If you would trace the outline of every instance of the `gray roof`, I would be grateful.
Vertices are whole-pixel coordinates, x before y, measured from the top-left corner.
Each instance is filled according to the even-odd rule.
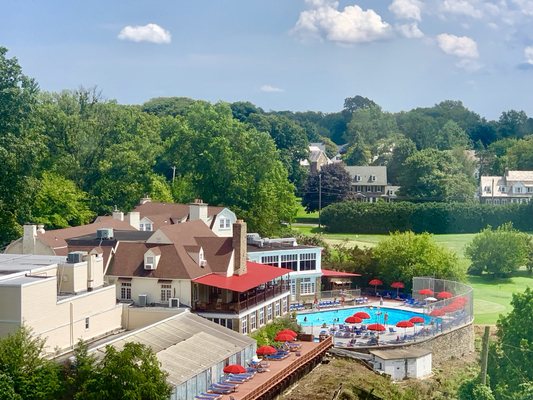
[[[0,275],[4,275],[13,274],[18,272],[29,271],[43,267],[47,267],[53,265],[66,262],[66,257],[62,256],[39,255],[21,254],[0,254]]]
[[[417,358],[433,353],[430,349],[421,348],[417,348],[409,347],[411,348],[403,349],[379,350],[370,350],[369,353],[384,360],[408,359]]]
[[[385,166],[345,166],[346,171],[348,172],[354,184],[362,184],[383,185],[387,185],[387,171]],[[359,181],[355,181],[356,175],[361,177]],[[375,180],[370,179],[374,175]]]
[[[137,342],[148,346],[155,352],[165,371],[169,374],[168,381],[174,385],[178,385],[219,363],[248,347],[253,346],[255,350],[256,342],[247,336],[223,327],[197,315],[185,311],[177,315],[147,327],[134,331],[111,342],[106,343],[92,350],[99,356],[103,356],[106,345],[111,345],[120,351],[129,342]]]

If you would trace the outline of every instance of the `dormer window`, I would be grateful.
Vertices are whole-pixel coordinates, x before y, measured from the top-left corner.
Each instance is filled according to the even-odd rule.
[[[504,186],[500,186],[500,188],[499,188],[501,193],[505,193],[506,191],[506,187]]]
[[[372,175],[370,177],[370,181],[373,182],[377,181],[376,180],[376,176]]]
[[[148,249],[144,255],[144,269],[147,270],[156,270],[157,268],[158,263],[161,256],[161,253],[159,248],[155,247],[155,248]]]
[[[485,186],[484,189],[485,192],[487,193],[491,193],[491,187],[489,186]]]
[[[224,230],[232,228],[231,227],[231,222],[229,218],[224,217],[220,217],[219,224],[219,228]]]
[[[140,222],[139,226],[139,230],[142,231],[153,231],[153,222],[147,218],[143,218]]]
[[[356,182],[360,182],[361,180],[361,176],[359,175],[355,175],[355,178],[354,179]]]

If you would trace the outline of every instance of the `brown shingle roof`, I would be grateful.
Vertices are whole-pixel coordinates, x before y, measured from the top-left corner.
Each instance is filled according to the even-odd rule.
[[[43,233],[37,233],[37,238],[52,249],[56,255],[66,255],[68,254],[66,239],[68,239],[89,234],[94,233],[101,228],[109,228],[125,230],[136,230],[129,223],[114,219],[110,216],[100,217],[98,221],[90,224],[67,228],[47,231]]]
[[[111,263],[108,274],[114,276],[128,277],[132,276],[141,277],[149,277],[165,279],[191,279],[215,272],[226,272],[232,255],[231,238],[221,238],[217,236],[201,221],[192,221],[180,224],[165,226],[159,229],[172,243],[170,244],[150,243],[150,239],[145,243],[119,242]],[[158,247],[161,252],[161,256],[156,271],[144,270],[144,253],[150,248]],[[208,264],[202,268],[191,256],[188,251],[192,248],[199,248],[200,246],[204,249],[204,254]],[[155,237],[159,232],[154,232]]]

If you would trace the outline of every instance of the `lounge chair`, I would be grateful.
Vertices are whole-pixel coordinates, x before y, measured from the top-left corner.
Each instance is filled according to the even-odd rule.
[[[389,331],[390,333],[394,333],[397,332],[395,328],[393,327],[389,327]]]
[[[211,385],[208,389],[209,392],[217,394],[229,394],[234,392],[237,390],[230,388],[216,387],[212,385]]]
[[[211,393],[202,393],[200,394],[195,396],[195,399],[202,400],[218,400],[222,399],[222,395],[221,394]]]

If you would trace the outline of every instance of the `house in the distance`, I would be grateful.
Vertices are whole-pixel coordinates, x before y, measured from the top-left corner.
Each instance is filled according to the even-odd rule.
[[[344,166],[351,179],[351,186],[354,197],[359,201],[368,202],[372,203],[381,200],[388,202],[396,199],[396,192],[400,187],[387,185],[387,170],[385,166]]]
[[[327,155],[325,149],[325,145],[322,143],[309,143],[309,156],[307,160],[301,160],[300,165],[309,168],[310,173],[315,173],[319,172],[324,165],[327,165],[333,163]]]
[[[276,239],[262,238],[256,233],[250,233],[247,238],[248,248],[247,246],[248,259],[257,263],[291,270],[290,278],[289,282],[292,302],[300,302],[313,301],[315,297],[320,298],[321,280],[322,273],[321,264],[321,256],[322,248],[317,246],[299,245],[295,238],[286,238]]]
[[[46,352],[51,353],[73,347],[79,339],[89,340],[101,337],[121,329],[122,306],[116,303],[114,285],[105,284],[103,277],[103,259],[99,253],[74,252],[66,256],[22,255],[0,254],[0,337],[12,333],[23,324],[32,329],[33,333],[46,339]]]
[[[480,202],[488,204],[495,204],[526,203],[530,202],[533,195],[533,171],[506,171],[503,176],[481,176],[479,192]]]

